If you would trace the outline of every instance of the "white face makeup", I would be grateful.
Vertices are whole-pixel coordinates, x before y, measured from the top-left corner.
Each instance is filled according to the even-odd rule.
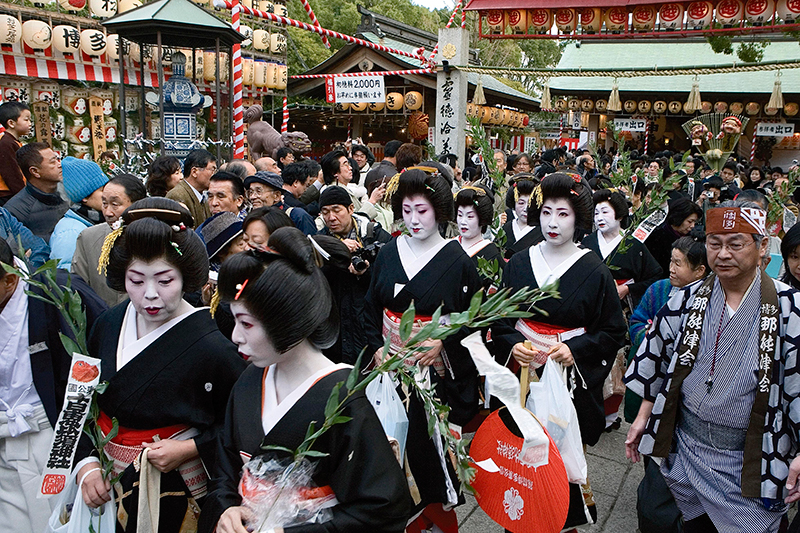
[[[178,268],[163,259],[159,259],[148,263],[140,260],[133,260],[126,271],[125,284],[126,291],[138,315],[152,330],[177,317],[181,307],[183,291],[183,280],[182,275]]]
[[[456,221],[460,236],[464,239],[470,240],[480,237],[481,234],[478,214],[474,206],[459,206],[457,212]]]
[[[576,219],[574,211],[569,201],[565,199],[559,198],[545,200],[541,208],[540,219],[541,229],[547,243],[557,246],[572,242],[575,230],[575,225]]]
[[[615,218],[616,214],[612,206],[607,202],[601,202],[595,207],[594,216],[594,222],[600,232],[605,235],[607,234],[616,235],[619,231],[621,222]]]
[[[230,304],[232,314],[235,319],[235,325],[232,335],[232,341],[237,344],[240,355],[255,366],[261,369],[272,365],[282,360],[282,355],[276,351],[261,322],[249,313],[244,303],[235,301]]]
[[[435,211],[429,200],[423,195],[416,195],[403,199],[402,203],[403,217],[404,222],[409,231],[412,238],[422,241],[426,240],[430,237],[438,232],[438,226]]]
[[[527,225],[528,212],[528,208],[530,199],[530,195],[521,195],[517,201],[514,208],[515,213],[519,220],[523,225]]]

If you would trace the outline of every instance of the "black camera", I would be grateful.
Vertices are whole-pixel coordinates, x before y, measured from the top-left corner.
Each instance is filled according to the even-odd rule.
[[[378,253],[385,243],[376,242],[364,247],[360,248],[351,254],[351,263],[354,269],[355,270],[360,272],[366,269],[368,265],[374,263]]]

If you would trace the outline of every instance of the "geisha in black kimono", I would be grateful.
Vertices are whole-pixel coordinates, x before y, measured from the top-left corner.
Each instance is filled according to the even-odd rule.
[[[318,265],[317,246],[338,265],[345,268],[350,264],[350,255],[345,245],[332,237],[316,236],[314,244],[296,228],[280,228],[270,235],[266,251],[251,251],[236,255],[223,264],[219,279],[221,299],[230,303],[236,324],[232,337],[242,355],[252,363],[234,386],[227,408],[224,431],[220,434],[220,450],[211,492],[203,508],[199,531],[207,533],[247,533],[244,523],[249,515],[238,489],[244,464],[257,456],[289,458],[289,453],[266,451],[261,446],[274,445],[294,450],[300,446],[312,421],[318,429],[323,425],[325,406],[334,386],[347,380],[351,365],[333,363],[321,351],[336,342],[339,324],[330,288]],[[357,392],[347,400],[342,414],[351,420],[334,425],[312,445],[311,450],[326,454],[317,460],[312,477],[317,487],[312,489],[333,497],[332,518],[327,521],[285,527],[287,532],[403,532],[411,511],[411,502],[405,477],[378,418],[363,392]],[[347,390],[343,387],[339,397],[344,399]]]
[[[477,270],[479,266],[478,258],[482,258],[490,262],[496,261],[500,270],[504,267],[505,262],[497,245],[482,236],[492,221],[494,213],[493,196],[487,187],[480,185],[475,186],[466,186],[455,196],[455,219],[459,234],[456,239],[471,259]],[[483,284],[488,290],[492,280],[482,275]]]
[[[630,237],[625,240],[626,250],[620,251],[620,245],[625,237],[623,231],[627,228],[628,214],[627,202],[621,193],[605,189],[601,189],[593,194],[594,208],[594,219],[597,231],[589,234],[583,239],[582,244],[593,251],[607,264],[611,266],[610,270],[617,284],[617,291],[627,313],[632,313],[636,308],[644,293],[650,285],[663,277],[664,273],[645,245],[637,239]]]
[[[503,227],[506,239],[504,246],[506,260],[518,252],[524,250],[544,239],[541,230],[538,225],[538,221],[532,220],[528,224],[528,209],[531,195],[536,185],[533,175],[524,173],[513,176],[511,186],[506,193],[507,220]]]
[[[120,484],[113,488],[102,479],[95,450],[84,435],[75,458],[85,502],[94,508],[113,496],[118,502],[117,531],[137,531],[140,471],[147,467],[149,477],[160,476],[160,491],[150,490],[141,496],[160,508],[158,523],[152,525],[161,533],[193,531],[197,524],[200,504],[207,491],[207,471],[213,467],[216,453],[216,438],[224,422],[224,404],[246,363],[237,355],[236,347],[220,333],[207,308],[195,308],[182,299],[183,293],[199,290],[208,280],[208,258],[203,243],[191,228],[191,214],[177,202],[162,198],[148,198],[133,203],[122,215],[123,226],[106,241],[108,285],[115,290],[126,291],[130,299],[104,313],[95,324],[89,339],[89,355],[101,359],[101,381],[109,382],[106,391],[97,397],[101,413],[98,423],[104,435],[112,431],[112,418],[118,419],[119,431],[105,447],[105,452],[114,462],[113,474],[122,473]],[[141,460],[147,447],[147,461]]]
[[[437,307],[442,306],[442,321],[451,313],[468,310],[472,295],[481,289],[481,281],[473,262],[456,240],[445,240],[438,231],[438,223],[452,219],[453,199],[447,181],[439,175],[409,169],[399,176],[397,187],[391,198],[395,218],[403,220],[410,235],[400,235],[382,248],[375,262],[370,288],[366,296],[366,329],[369,353],[380,357],[386,336],[392,337],[390,352],[395,353],[402,349],[398,335],[400,316],[414,302],[418,324],[429,322]],[[441,448],[437,449],[438,436],[429,437],[427,418],[421,400],[412,392],[407,408],[409,421],[406,453],[408,474],[417,512],[421,512],[429,504],[436,504],[441,513],[442,504],[448,509],[458,503],[458,481],[449,458],[443,457]],[[432,349],[416,360],[422,375],[427,376],[439,399],[451,408],[449,416],[450,425],[463,426],[473,418],[478,410],[478,374],[468,352],[458,343],[467,333],[453,335],[443,341],[427,341]]]
[[[535,193],[529,216],[540,221],[545,241],[511,258],[504,272],[503,286],[515,289],[544,287],[557,281],[560,297],[538,302],[535,306],[548,314],[535,313],[531,320],[502,320],[492,327],[497,359],[505,363],[511,354],[519,364],[538,366],[549,363],[548,359],[562,363],[567,368],[583,442],[586,446],[596,444],[605,427],[602,386],[625,339],[626,327],[613,277],[603,262],[588,249],[578,247],[573,240],[577,232],[590,229],[592,222],[592,199],[589,184],[575,174],[554,173],[545,177]],[[567,524],[571,526],[587,523],[579,485],[570,485],[571,501]],[[588,501],[589,512],[596,516],[593,501]],[[532,345],[531,349],[524,347],[526,338]]]

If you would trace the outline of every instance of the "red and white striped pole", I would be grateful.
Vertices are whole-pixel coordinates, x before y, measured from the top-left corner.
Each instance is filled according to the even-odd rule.
[[[317,27],[321,27],[308,1],[309,0],[302,0],[303,7],[304,7],[313,25]],[[328,48],[332,47],[331,46],[327,36],[323,35],[322,34],[321,38],[324,45]]]
[[[650,122],[646,120],[646,125],[644,135],[644,154],[646,157],[648,153],[649,143],[649,136]]]
[[[281,133],[285,133],[288,132],[289,113],[288,108],[288,99],[285,95],[283,98],[283,118],[281,128]]]
[[[752,164],[753,163],[755,159],[756,143],[756,136],[758,128],[758,122],[754,123],[754,127],[751,144],[750,159],[750,163]]]
[[[233,137],[234,145],[234,159],[240,159],[244,157],[244,139],[243,116],[242,93],[243,84],[242,75],[242,66],[241,49],[240,44],[236,43],[232,47],[233,75],[233,119],[234,133]],[[233,29],[238,32],[240,28],[240,7],[239,0],[232,0],[232,5],[231,12]]]

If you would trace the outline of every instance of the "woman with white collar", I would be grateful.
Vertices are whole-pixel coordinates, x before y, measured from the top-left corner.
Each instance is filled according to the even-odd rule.
[[[504,267],[505,263],[498,247],[491,241],[482,237],[491,223],[494,213],[493,196],[487,187],[480,185],[466,186],[455,196],[456,215],[455,219],[459,234],[456,239],[478,269],[478,259],[482,258],[488,261],[497,261],[500,268]],[[485,285],[492,281],[482,277]]]
[[[497,357],[501,362],[513,356],[518,365],[540,367],[550,359],[563,365],[568,372],[583,443],[590,446],[596,444],[605,427],[602,386],[612,367],[617,352],[625,340],[626,326],[612,275],[599,258],[588,249],[579,247],[575,242],[578,235],[592,228],[592,195],[588,183],[576,174],[554,173],[545,177],[534,192],[528,217],[540,222],[545,240],[512,257],[504,271],[503,286],[518,290],[524,288],[542,288],[557,282],[559,297],[538,302],[531,318],[522,320],[511,319],[501,320],[491,328]],[[570,510],[566,525],[570,527],[587,523],[580,485],[570,485]],[[588,507],[589,514],[596,518],[593,501]],[[531,341],[532,348],[525,347],[525,340]]]
[[[543,240],[542,233],[535,220],[528,221],[528,211],[531,196],[536,186],[534,175],[527,173],[516,174],[512,179],[512,183],[506,195],[506,212],[507,220],[503,226],[506,239],[505,244],[505,258],[508,259],[516,253],[526,249]]]

